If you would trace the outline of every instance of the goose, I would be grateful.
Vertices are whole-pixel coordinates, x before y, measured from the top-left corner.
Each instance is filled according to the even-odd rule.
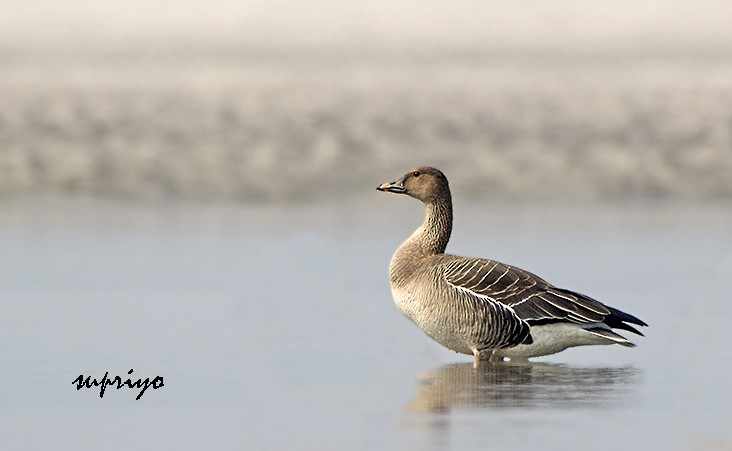
[[[455,352],[474,356],[475,367],[482,362],[525,361],[530,358],[554,354],[575,346],[618,344],[627,347],[636,346],[612,329],[620,329],[644,336],[632,325],[647,326],[645,321],[579,293],[554,286],[531,272],[493,260],[458,256],[444,253],[452,231],[453,214],[451,194],[447,178],[436,167],[414,167],[396,181],[381,184],[375,189],[385,192],[407,195],[424,202],[426,213],[424,221],[398,248],[391,259],[389,271],[392,294],[397,308],[432,339]]]

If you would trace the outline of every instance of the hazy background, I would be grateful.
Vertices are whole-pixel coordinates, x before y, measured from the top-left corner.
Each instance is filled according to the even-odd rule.
[[[314,199],[360,192],[421,162],[443,167],[463,195],[486,199],[626,199],[631,197],[700,200],[732,197],[732,5],[724,1],[649,0],[612,2],[577,0],[535,1],[326,1],[72,1],[30,0],[0,4],[0,193],[5,196],[38,192],[133,198],[167,196],[261,201]]]

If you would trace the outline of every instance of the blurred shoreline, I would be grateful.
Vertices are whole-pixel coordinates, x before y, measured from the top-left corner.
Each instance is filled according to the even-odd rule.
[[[108,12],[95,3],[80,0],[87,8],[53,22],[22,5],[4,8],[19,20],[0,34],[0,197],[44,194],[131,199],[161,198],[222,199],[251,202],[308,202],[358,194],[364,186],[399,175],[413,165],[430,164],[445,170],[453,186],[468,198],[512,201],[611,202],[631,199],[694,202],[732,199],[732,34],[725,26],[732,8],[713,2],[714,18],[692,3],[645,2],[632,18],[617,8],[597,9],[580,1],[562,0],[563,10],[541,5],[525,9],[490,1],[486,5],[402,2],[365,4],[323,1],[311,10],[301,5],[269,17],[265,3],[216,1],[231,9],[231,16],[186,1],[168,23],[160,17],[141,15],[144,4],[133,1],[128,10],[107,2]],[[22,27],[40,19],[37,36]],[[59,7],[52,2],[38,0],[49,11]],[[346,23],[326,19],[337,12]],[[451,17],[464,28],[451,26]],[[480,17],[492,19],[488,28]]]
[[[598,77],[572,74],[572,83],[561,82],[563,71],[551,69],[538,77],[536,71],[486,67],[415,68],[389,69],[377,74],[379,67],[330,70],[323,68],[295,71],[283,64],[250,69],[245,63],[241,67],[195,69],[176,74],[176,66],[142,68],[125,78],[125,70],[78,67],[55,72],[51,80],[35,82],[32,76],[12,78],[6,73],[0,76],[0,130],[0,191],[4,196],[43,192],[119,197],[216,197],[252,201],[315,200],[337,187],[340,193],[352,192],[357,185],[398,175],[417,164],[441,166],[453,184],[472,197],[486,194],[511,199],[613,200],[633,197],[689,200],[730,199],[732,194],[732,71],[725,67],[703,79],[695,77],[693,68],[686,73],[637,67],[635,80],[621,69]]]

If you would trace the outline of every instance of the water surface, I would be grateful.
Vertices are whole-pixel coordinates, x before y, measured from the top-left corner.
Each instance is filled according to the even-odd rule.
[[[450,252],[489,257],[524,267],[561,286],[578,290],[638,316],[651,324],[635,350],[614,346],[570,350],[528,365],[472,367],[472,358],[441,349],[401,316],[392,303],[386,271],[393,250],[421,221],[422,209],[413,201],[375,192],[339,205],[286,206],[186,203],[134,204],[89,200],[26,199],[0,202],[0,334],[3,387],[0,397],[0,431],[7,449],[132,449],[160,447],[183,449],[536,449],[592,443],[592,449],[730,449],[732,438],[726,424],[732,394],[727,376],[730,370],[726,321],[732,313],[726,287],[732,275],[732,208],[728,205],[688,206],[631,205],[533,206],[456,202],[456,222]],[[137,390],[108,389],[101,400],[98,389],[76,390],[71,381],[80,375],[126,375],[131,368],[138,377],[164,376],[165,386],[136,400]]]

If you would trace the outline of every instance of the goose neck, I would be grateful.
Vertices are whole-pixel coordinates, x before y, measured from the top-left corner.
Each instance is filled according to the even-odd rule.
[[[453,216],[451,200],[448,198],[426,203],[425,212],[425,219],[423,223],[414,233],[408,241],[413,249],[423,255],[432,255],[444,253],[451,234]]]

